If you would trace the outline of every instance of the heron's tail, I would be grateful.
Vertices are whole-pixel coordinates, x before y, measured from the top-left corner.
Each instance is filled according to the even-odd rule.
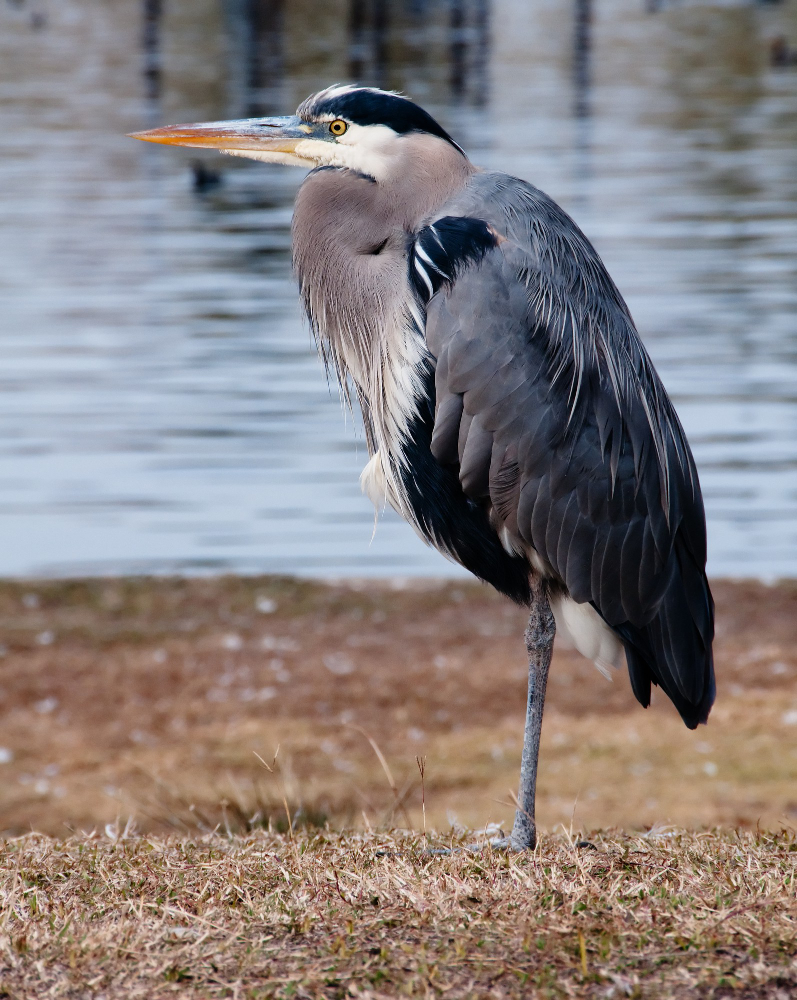
[[[624,644],[632,689],[638,701],[646,708],[650,703],[651,683],[659,685],[674,704],[688,728],[693,729],[700,723],[706,722],[716,694],[712,647],[714,631],[714,604],[704,569],[696,564],[687,547],[677,538],[670,557],[672,570],[670,584],[665,592],[657,614],[646,626],[637,627],[628,622],[614,627]]]

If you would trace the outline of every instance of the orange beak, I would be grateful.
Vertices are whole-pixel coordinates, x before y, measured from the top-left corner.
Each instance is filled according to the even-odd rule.
[[[261,118],[179,125],[174,125],[146,131],[131,133],[130,137],[161,144],[231,150],[294,153],[298,143],[311,137],[314,131],[313,126],[294,116]]]

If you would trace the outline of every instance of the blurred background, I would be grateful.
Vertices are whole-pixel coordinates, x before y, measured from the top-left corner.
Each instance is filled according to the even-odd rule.
[[[479,164],[512,172],[545,189],[570,212],[597,247],[627,300],[692,441],[704,488],[717,618],[718,701],[707,728],[688,733],[665,698],[642,714],[623,675],[610,685],[587,662],[557,645],[546,710],[538,801],[540,824],[624,825],[792,824],[797,814],[797,582],[797,556],[797,2],[606,0],[0,0],[0,832],[121,827],[235,829],[292,821],[421,825],[421,794],[416,755],[426,759],[426,810],[437,828],[512,820],[526,687],[522,610],[466,579],[432,580],[459,572],[389,513],[377,525],[357,482],[367,454],[358,423],[328,384],[300,311],[290,269],[290,219],[301,171],[133,141],[124,134],[162,124],[291,112],[306,95],[338,80],[401,89],[433,112]],[[390,785],[371,746],[374,737],[393,770]],[[270,761],[279,745],[279,765],[268,773],[253,754]],[[306,577],[342,578],[327,587]]]
[[[327,384],[300,312],[290,271],[289,224],[300,171],[136,143],[124,133],[168,123],[291,112],[308,93],[336,81],[356,81],[404,91],[435,114],[477,163],[509,171],[542,187],[570,212],[600,252],[624,295],[684,422],[698,462],[706,498],[711,574],[772,578],[797,574],[797,1],[692,3],[661,0],[324,0],[0,0],[0,576],[172,572],[285,572],[319,576],[444,575],[458,572],[388,513],[372,539],[373,511],[357,485],[367,455],[356,423]]]

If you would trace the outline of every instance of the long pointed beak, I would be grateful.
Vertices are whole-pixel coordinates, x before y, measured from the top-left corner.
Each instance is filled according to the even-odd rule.
[[[312,132],[312,126],[295,116],[261,118],[169,126],[152,130],[131,133],[130,137],[156,143],[194,147],[206,147],[227,150],[256,150],[286,153],[293,153],[298,142],[308,139]]]

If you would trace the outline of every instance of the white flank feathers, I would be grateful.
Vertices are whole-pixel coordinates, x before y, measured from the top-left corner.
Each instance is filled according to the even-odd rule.
[[[567,595],[551,596],[550,603],[556,621],[557,635],[566,643],[576,648],[582,655],[591,660],[602,675],[611,681],[611,669],[617,669],[622,664],[623,648],[619,639],[590,604],[579,604]]]

